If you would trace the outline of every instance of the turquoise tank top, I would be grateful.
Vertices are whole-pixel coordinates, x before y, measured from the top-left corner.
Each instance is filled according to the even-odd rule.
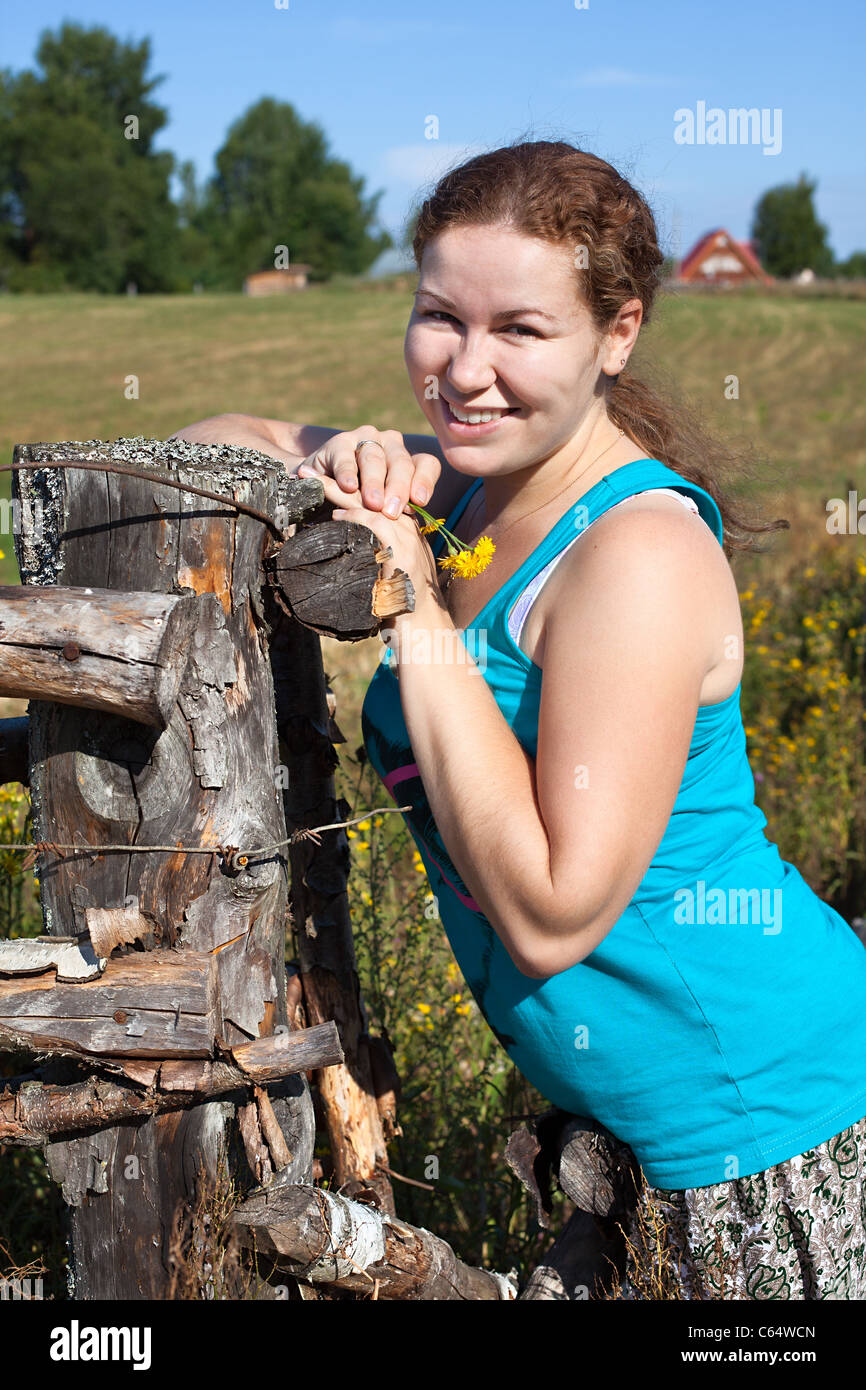
[[[756,804],[740,708],[741,683],[728,699],[699,708],[684,773],[665,833],[632,901],[598,946],[575,966],[543,980],[522,976],[451,862],[431,813],[403,717],[398,683],[387,646],[362,703],[362,733],[370,761],[398,805],[412,804],[404,817],[420,853],[451,948],[481,1013],[515,1065],[548,1101],[573,1114],[594,1118],[632,1148],[651,1186],[669,1189],[705,1186],[762,1171],[831,1138],[866,1115],[866,950],[849,924],[810,888],[764,833],[766,818]],[[657,487],[672,487],[692,497],[721,545],[722,518],[713,497],[657,460],[646,459],[619,467],[594,485],[558,522],[461,635],[511,729],[529,755],[536,758],[541,671],[518,646],[508,629],[507,616],[524,587],[574,538],[576,524],[588,525],[626,496]],[[446,521],[450,528],[483,480],[476,480]],[[434,555],[444,540],[434,535]]]

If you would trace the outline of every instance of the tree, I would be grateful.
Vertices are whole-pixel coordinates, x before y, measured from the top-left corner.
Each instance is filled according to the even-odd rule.
[[[147,78],[151,42],[121,43],[106,30],[65,22],[57,33],[43,32],[35,55],[42,72],[0,73],[0,272],[11,289],[75,288],[120,293],[131,278],[143,290],[172,289],[176,283],[177,213],[168,191],[175,156],[153,150],[153,139],[168,119],[166,110],[149,99],[162,77]]]
[[[364,178],[352,174],[348,164],[329,155],[326,137],[319,124],[303,122],[291,105],[264,97],[233,124],[216,158],[217,174],[210,180],[195,224],[200,230],[209,229],[216,241],[220,280],[227,288],[239,288],[246,274],[274,267],[279,246],[287,246],[289,262],[311,264],[313,278],[323,278],[335,272],[361,273],[393,242],[386,230],[374,235],[370,230],[382,192],[364,198]]]
[[[845,261],[838,264],[836,268],[838,275],[844,278],[866,279],[866,250],[853,252]]]
[[[751,233],[760,260],[769,273],[781,277],[792,277],[808,267],[819,276],[833,274],[834,256],[827,242],[828,228],[818,221],[813,202],[813,195],[817,185],[803,173],[796,184],[780,185],[767,191],[756,204]]]

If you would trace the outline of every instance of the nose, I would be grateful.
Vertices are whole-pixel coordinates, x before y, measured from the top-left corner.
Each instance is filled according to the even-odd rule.
[[[495,367],[490,360],[486,346],[486,336],[482,333],[476,334],[468,333],[460,337],[457,344],[451,353],[451,358],[446,374],[446,379],[461,396],[477,395],[497,380],[497,373]]]

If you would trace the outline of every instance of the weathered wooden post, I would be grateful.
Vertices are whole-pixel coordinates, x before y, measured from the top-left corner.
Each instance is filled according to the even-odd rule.
[[[254,1094],[239,1052],[287,1027],[284,945],[288,883],[285,821],[268,615],[279,613],[265,582],[265,561],[277,538],[321,501],[321,486],[287,478],[282,465],[250,450],[141,439],[17,446],[14,464],[46,466],[13,472],[13,496],[25,517],[15,542],[24,587],[7,598],[0,640],[3,693],[29,694],[29,774],[35,838],[81,849],[40,853],[38,864],[47,933],[89,943],[102,930],[103,949],[123,951],[91,982],[47,987],[43,975],[0,1005],[6,1039],[65,1059],[51,1074],[81,1085],[80,1055],[128,1091],[106,1097],[90,1131],[48,1141],[46,1158],[71,1210],[71,1295],[78,1299],[165,1297],[172,1275],[170,1248],[176,1218],[195,1198],[198,1169],[216,1181],[223,1149],[231,1172],[255,1180],[310,1181],[315,1124],[308,1084],[296,1062],[261,1066]],[[56,466],[84,461],[135,468],[227,497],[261,515],[122,473]],[[174,1089],[194,1101],[183,1109],[135,1104],[136,1086],[144,1102]],[[307,1057],[310,1068],[338,1060],[332,1044]],[[47,1102],[38,1133],[56,1133]],[[246,1087],[225,1092],[232,1066]],[[46,1028],[45,1013],[59,1013],[63,1028]],[[54,1106],[75,1109],[68,1091]],[[210,854],[183,852],[209,845]],[[9,740],[20,750],[20,729]]]
[[[319,481],[288,479],[281,465],[253,450],[138,439],[16,446],[13,469],[16,545],[23,586],[0,590],[0,693],[31,697],[27,719],[0,721],[0,777],[29,783],[46,934],[36,941],[0,942],[0,1051],[30,1051],[49,1065],[0,1089],[0,1142],[42,1147],[71,1212],[70,1295],[77,1299],[164,1299],[175,1285],[177,1226],[207,1187],[227,1175],[249,1190],[232,1223],[239,1240],[273,1255],[302,1298],[324,1285],[386,1298],[513,1299],[513,1280],[464,1265],[443,1241],[396,1219],[385,1144],[396,1130],[394,1068],[383,1039],[369,1037],[356,970],[347,893],[349,807],[334,793],[335,737],[317,632],[357,641],[414,602],[407,575],[379,572],[388,557],[368,528],[330,520]],[[307,1073],[317,1081],[334,1163],[334,1190],[326,1194],[311,1184],[315,1124]],[[288,1006],[284,960],[286,917],[295,931],[299,969]],[[192,1297],[219,1296],[202,1250]]]

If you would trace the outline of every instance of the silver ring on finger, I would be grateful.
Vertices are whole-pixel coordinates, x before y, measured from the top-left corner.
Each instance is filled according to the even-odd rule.
[[[365,439],[358,441],[354,447],[354,451],[356,458],[359,451],[365,444],[373,444],[383,449],[384,453],[384,449],[380,442],[369,439]]]

